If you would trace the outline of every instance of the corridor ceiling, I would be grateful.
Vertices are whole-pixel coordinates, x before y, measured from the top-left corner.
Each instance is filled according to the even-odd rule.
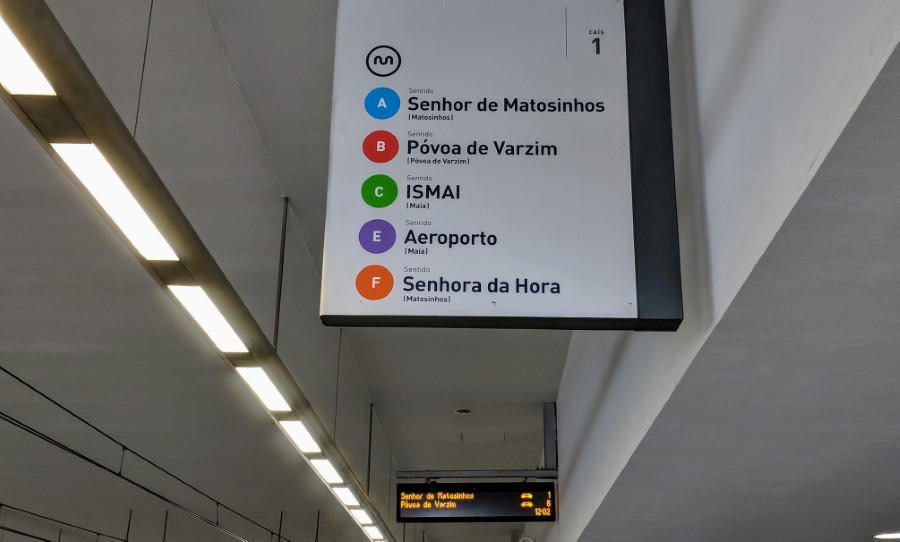
[[[900,53],[894,53],[811,183],[694,362],[584,533],[584,541],[805,540],[869,541],[876,533],[900,530],[900,373],[898,362],[900,319],[895,308],[895,295],[900,289],[900,187],[898,183],[900,124]]]
[[[290,198],[279,353],[386,519],[393,519],[393,475],[398,469],[534,469],[542,462],[542,403],[556,400],[572,334],[564,331],[325,328],[318,319],[330,115],[336,0],[152,0],[127,0],[47,0],[54,13],[181,208],[270,339],[274,330],[283,198]],[[876,529],[900,527],[897,418],[896,319],[892,304],[898,272],[896,173],[900,132],[900,61],[895,57],[588,526],[582,540],[869,540]],[[189,318],[151,278],[119,237],[7,107],[0,107],[0,365],[116,438],[218,500],[275,531],[284,512],[284,536],[292,542],[313,542],[318,529],[321,542],[367,540]],[[26,526],[55,541],[58,525],[30,520],[9,505],[123,537],[132,510],[131,541],[163,539],[187,541],[232,539],[139,489],[5,422],[0,425],[0,526]],[[272,535],[154,470],[79,423],[13,378],[0,372],[0,411],[127,475],[255,541]],[[508,542],[521,524],[427,526],[427,542]],[[422,540],[422,526],[399,527],[391,521],[398,540]],[[368,468],[370,404],[374,415],[372,467]],[[62,541],[95,540],[67,527]],[[611,342],[621,335],[600,333]]]
[[[279,351],[360,479],[366,479],[370,402],[374,407],[371,495],[386,518],[391,517],[392,472],[400,469],[537,468],[542,459],[542,402],[554,401],[568,346],[569,332],[324,328],[317,317],[322,248],[336,2],[154,1],[151,20],[148,0],[50,0],[49,6],[128,127],[136,126],[136,140],[269,338],[274,325],[283,195],[290,198]],[[0,108],[0,162],[6,166],[0,201],[1,246],[7,257],[0,259],[0,349],[3,366],[129,446],[223,502],[274,530],[284,509],[286,536],[295,542],[314,539],[317,509],[324,513],[320,540],[363,540],[367,539],[324,488],[201,334],[146,273],[127,248],[8,109]],[[132,535],[159,536],[163,527],[163,504],[4,423],[0,427],[0,501],[104,532],[123,534],[130,508],[136,510]],[[118,464],[117,448],[96,437],[7,375],[0,375],[1,409],[81,451]],[[127,458],[123,471],[182,496],[213,518],[216,506]],[[434,528],[433,542],[465,535],[469,541],[507,539],[515,524],[476,528]],[[169,538],[217,540],[223,536],[194,519],[172,514]],[[236,519],[232,526],[260,533]],[[7,508],[0,519],[17,520]],[[409,526],[407,537],[422,529]]]

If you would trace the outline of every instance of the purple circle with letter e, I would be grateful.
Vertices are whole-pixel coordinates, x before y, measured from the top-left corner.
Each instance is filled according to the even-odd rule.
[[[396,232],[393,226],[389,222],[380,219],[376,219],[365,223],[360,229],[358,238],[361,246],[367,251],[374,254],[380,254],[385,252],[392,248],[396,241]]]

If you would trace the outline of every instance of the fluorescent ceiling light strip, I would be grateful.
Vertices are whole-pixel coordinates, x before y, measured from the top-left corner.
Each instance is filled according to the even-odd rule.
[[[383,536],[381,532],[377,527],[373,526],[365,526],[364,530],[369,537],[373,540],[384,540]]]
[[[55,95],[56,93],[41,71],[4,21],[0,17],[0,83],[12,95]]]
[[[345,487],[337,487],[333,489],[341,503],[347,506],[359,506],[359,502],[351,490]]]
[[[267,409],[274,412],[286,412],[291,410],[291,408],[261,367],[238,367],[236,370]]]
[[[372,525],[373,523],[372,519],[366,511],[361,509],[349,509],[349,511],[356,521],[361,525]]]
[[[319,453],[322,451],[315,440],[301,421],[281,421],[280,424],[297,447],[305,454]]]
[[[884,540],[900,540],[900,532],[896,533],[888,533],[880,534],[875,536],[875,539]]]
[[[52,147],[141,255],[148,260],[178,261],[178,257],[141,206],[97,147],[92,144],[75,144],[51,143]],[[0,84],[12,95],[39,95],[56,96],[55,90],[6,23],[0,17]],[[203,289],[198,286],[179,286],[170,285],[169,289],[221,351],[228,353],[247,353],[248,349]],[[253,367],[236,369],[269,411],[290,411],[290,407],[262,369]],[[320,447],[300,421],[283,421],[282,425],[293,442],[305,453],[321,453]],[[310,463],[328,485],[343,484],[343,480],[328,459],[313,459]],[[364,528],[367,535],[374,540],[384,540],[381,531],[371,524],[373,520],[364,509],[351,509],[351,514]],[[345,487],[333,487],[335,494],[345,506],[359,506],[359,502],[351,490]]]
[[[214,343],[223,353],[248,353],[247,348],[222,315],[205,292],[200,286],[183,286],[169,285],[168,287]]]
[[[313,467],[324,481],[329,484],[342,484],[343,480],[332,464],[328,459],[313,459],[309,461]]]
[[[102,154],[93,144],[68,144],[54,143],[53,148],[88,190],[142,256],[148,260],[178,260],[177,256]]]

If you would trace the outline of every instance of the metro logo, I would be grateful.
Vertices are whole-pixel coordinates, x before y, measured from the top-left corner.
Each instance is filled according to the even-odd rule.
[[[394,74],[400,68],[401,60],[399,52],[393,47],[386,45],[381,45],[370,50],[366,57],[366,66],[370,73],[379,77],[387,77]]]

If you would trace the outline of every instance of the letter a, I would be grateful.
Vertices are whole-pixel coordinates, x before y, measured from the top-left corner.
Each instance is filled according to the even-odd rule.
[[[381,99],[380,97],[378,104],[377,103],[377,108],[382,108],[387,109],[388,106],[387,105],[383,97]]]

